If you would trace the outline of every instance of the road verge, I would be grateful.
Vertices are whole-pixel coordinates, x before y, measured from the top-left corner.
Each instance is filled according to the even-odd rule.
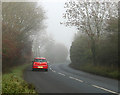
[[[9,73],[3,74],[2,79],[2,93],[5,94],[9,94],[7,93],[11,94],[15,93],[13,94],[17,93],[15,94],[19,93],[20,94],[24,93],[29,94],[27,93],[32,94],[34,94],[32,93],[37,94],[37,91],[36,93],[35,88],[32,84],[28,84],[27,82],[23,80],[23,73],[24,69],[30,65],[31,64],[26,64],[12,68],[11,72]]]
[[[72,62],[71,64],[69,64],[70,67],[78,70],[87,72],[93,74],[102,76],[111,78],[115,79],[120,80],[120,76],[119,69],[111,68],[113,67],[101,66],[99,65],[95,66],[92,64],[87,64],[78,66],[74,65],[73,64]]]

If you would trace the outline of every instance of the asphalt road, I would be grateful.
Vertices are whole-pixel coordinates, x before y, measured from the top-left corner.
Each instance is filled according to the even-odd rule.
[[[103,77],[95,75],[94,75],[77,70],[73,69],[68,66],[68,64],[52,64],[48,66],[50,67],[49,68],[48,72],[42,70],[38,71],[32,71],[32,70],[31,66],[26,69],[24,73],[24,79],[29,83],[30,83],[34,84],[38,93],[92,93],[98,95],[98,93],[101,93],[103,95],[107,93],[109,94],[107,95],[117,95],[119,91],[118,90],[118,81],[116,80]]]

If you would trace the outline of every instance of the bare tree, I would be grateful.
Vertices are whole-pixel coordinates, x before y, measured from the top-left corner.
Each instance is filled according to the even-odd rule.
[[[66,2],[64,7],[66,10],[67,11],[63,14],[63,18],[67,19],[63,22],[60,24],[65,24],[67,26],[74,26],[78,29],[78,33],[81,32],[85,34],[87,34],[90,39],[91,45],[91,49],[93,60],[94,65],[96,62],[96,46],[99,40],[99,39],[104,32],[106,25],[107,25],[106,22],[108,20],[112,17],[117,17],[118,15],[117,6],[118,8],[117,3],[113,2],[103,2],[105,1],[99,2],[89,2],[91,1],[86,2],[77,0],[79,1],[75,2],[77,1],[72,1]]]

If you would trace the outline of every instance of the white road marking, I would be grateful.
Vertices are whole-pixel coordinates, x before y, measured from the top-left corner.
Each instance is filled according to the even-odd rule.
[[[55,71],[51,68],[51,64],[49,67],[52,72],[57,72]]]
[[[105,88],[95,85],[91,85],[93,86],[100,89],[105,90],[105,91],[117,94],[120,94],[116,92]]]
[[[51,67],[50,70],[52,70]]]
[[[80,82],[84,82],[83,81],[79,79],[74,79]]]
[[[54,72],[54,70],[51,71]]]
[[[69,78],[74,79],[73,77],[69,76]]]
[[[59,73],[58,74],[65,76],[65,74]]]
[[[53,70],[51,70],[54,72],[57,72]]]
[[[101,87],[96,85],[92,85],[93,87],[101,89],[108,92],[120,95],[120,93],[118,93],[114,91]],[[84,82],[82,80],[75,78],[71,76],[68,77],[75,80],[76,80],[80,82]],[[51,69],[51,65],[49,66],[50,68],[50,70],[52,70],[52,72],[57,72],[55,71]],[[65,76],[65,74],[59,73],[58,74]]]
[[[69,76],[69,78],[76,80],[80,82],[84,82],[82,80]]]

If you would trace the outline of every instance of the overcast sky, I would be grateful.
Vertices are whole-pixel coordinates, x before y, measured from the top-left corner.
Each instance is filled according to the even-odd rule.
[[[48,33],[52,36],[53,36],[54,39],[58,42],[64,43],[68,48],[68,50],[70,46],[74,36],[74,34],[76,31],[74,27],[65,27],[65,25],[61,25],[60,22],[64,20],[62,17],[62,15],[65,11],[64,6],[64,4],[66,0],[61,0],[57,1],[53,0],[48,1],[46,0],[42,0],[44,1],[40,2],[40,5],[42,5],[46,13],[46,15],[48,19],[46,19],[45,23],[47,26],[47,30],[46,28],[47,33]]]

